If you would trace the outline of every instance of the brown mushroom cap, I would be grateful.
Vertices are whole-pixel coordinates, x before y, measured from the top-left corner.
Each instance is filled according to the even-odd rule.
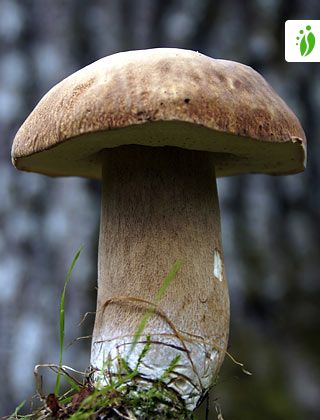
[[[171,146],[214,152],[217,177],[250,172],[274,174],[288,174],[302,171],[305,165],[306,139],[299,121],[290,109],[261,76],[250,67],[231,61],[212,59],[197,52],[178,49],[151,49],[119,53],[99,60],[66,78],[50,90],[41,100],[19,130],[14,140],[12,151],[13,164],[19,169],[55,176],[81,176],[98,179],[102,177],[99,153],[102,149],[131,144],[154,146]]]

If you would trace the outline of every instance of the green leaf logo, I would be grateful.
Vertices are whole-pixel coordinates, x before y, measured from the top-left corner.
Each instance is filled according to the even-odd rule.
[[[313,50],[315,46],[315,37],[312,31],[311,30],[311,26],[307,24],[306,29],[307,32],[305,34],[304,30],[299,30],[299,34],[303,36],[297,36],[296,39],[296,45],[299,45],[300,49],[300,53],[302,57],[305,57],[309,55]]]

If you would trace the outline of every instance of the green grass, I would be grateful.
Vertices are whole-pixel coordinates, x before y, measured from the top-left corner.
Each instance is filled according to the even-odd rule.
[[[57,413],[64,412],[64,417],[73,420],[82,420],[93,419],[102,414],[107,418],[152,419],[193,419],[192,413],[186,409],[184,402],[176,392],[167,386],[166,381],[179,362],[180,356],[178,355],[171,361],[159,379],[151,380],[140,375],[139,366],[151,348],[151,337],[147,336],[145,344],[139,356],[134,369],[130,368],[126,360],[118,356],[117,364],[118,368],[116,373],[111,372],[107,365],[104,374],[110,379],[108,384],[100,385],[84,376],[82,385],[71,376],[63,364],[63,357],[65,338],[65,298],[68,285],[75,265],[82,251],[82,246],[76,253],[68,270],[60,299],[59,322],[59,365],[39,365],[39,367],[49,367],[57,373],[54,393],[49,395],[43,405],[32,414],[23,416],[19,414],[26,401],[18,405],[13,414],[7,418],[11,420],[26,420],[35,419],[40,420],[48,418],[48,408],[55,404],[57,408]],[[134,335],[130,352],[135,348],[150,318],[156,310],[161,299],[183,264],[177,260],[168,274],[163,281],[155,296],[154,300],[146,311]],[[69,388],[64,394],[60,395],[61,382],[62,378],[69,384]],[[37,393],[42,396],[42,390]]]
[[[14,412],[8,417],[8,420],[10,420],[18,418],[18,414],[19,412],[23,407],[26,403],[26,400],[23,401],[16,407]],[[21,415],[20,418],[22,418]]]
[[[154,314],[156,307],[173,280],[180,269],[182,264],[181,261],[177,260],[168,274],[163,281],[158,290],[155,297],[153,302],[154,306],[146,311],[133,337],[133,341],[131,347],[130,352],[132,352],[152,315]]]
[[[153,381],[142,378],[139,373],[139,366],[143,359],[147,354],[151,346],[151,339],[148,335],[147,342],[141,352],[134,369],[130,369],[125,359],[118,357],[118,370],[116,375],[112,374],[113,379],[111,383],[100,388],[99,385],[94,388],[88,385],[87,390],[88,395],[77,405],[69,406],[71,411],[74,410],[68,419],[73,420],[86,420],[95,416],[104,414],[109,418],[150,419],[193,419],[193,415],[186,408],[183,402],[178,394],[166,385],[165,380],[175,368],[179,360],[179,357],[174,358],[158,380]],[[141,378],[145,382],[142,389],[140,385]]]
[[[173,389],[168,387],[166,382],[170,379],[170,375],[179,363],[180,355],[175,356],[166,368],[160,378],[153,380],[141,376],[139,369],[140,365],[150,350],[151,346],[151,336],[146,336],[146,342],[139,355],[135,366],[132,370],[125,359],[119,356],[117,362],[117,372],[111,371],[111,360],[107,360],[102,370],[107,380],[100,384],[89,375],[82,373],[81,382],[72,376],[73,369],[63,365],[63,358],[65,338],[65,296],[73,270],[82,250],[81,246],[76,253],[68,270],[61,295],[59,314],[59,364],[38,365],[35,369],[37,382],[37,390],[41,404],[40,408],[27,415],[18,414],[27,402],[21,402],[7,419],[12,420],[43,420],[49,418],[50,414],[48,397],[50,396],[57,405],[57,418],[76,420],[93,420],[99,415],[112,419],[146,420],[175,419],[195,419],[194,415],[187,409],[183,400]],[[151,316],[156,312],[164,317],[183,344],[183,339],[168,318],[162,313],[158,306],[162,298],[182,266],[181,261],[176,261],[170,271],[161,284],[152,302],[148,302],[138,298],[132,298],[132,301],[143,303],[148,306],[135,332],[129,354],[136,346]],[[42,378],[37,372],[39,368],[49,368],[57,374],[54,394],[51,394],[46,398],[42,391]],[[244,369],[244,365],[236,360],[226,351],[227,356],[247,374],[252,374]],[[69,385],[68,389],[60,396],[60,390],[62,378]],[[215,408],[218,419],[223,420],[219,405],[215,403]]]
[[[80,247],[76,253],[70,266],[68,270],[66,278],[62,292],[60,301],[59,324],[60,347],[59,354],[59,369],[57,375],[55,387],[55,392],[54,390],[55,395],[59,395],[60,389],[61,375],[61,371],[63,356],[64,345],[65,333],[65,297],[67,286],[70,280],[72,272],[77,261],[81,253],[83,247]]]

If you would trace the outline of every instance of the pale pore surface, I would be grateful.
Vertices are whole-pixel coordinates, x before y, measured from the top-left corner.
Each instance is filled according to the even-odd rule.
[[[297,162],[301,161],[301,168],[306,163],[301,160],[301,148],[306,146],[299,140],[290,139],[286,142],[274,142],[259,140],[223,133],[194,124],[176,121],[161,121],[145,123],[124,128],[84,134],[61,143],[57,146],[29,156],[18,158],[19,169],[29,171],[42,173],[53,176],[79,176],[96,179],[101,179],[102,175],[101,168],[100,151],[106,148],[113,148],[124,144],[124,138],[127,144],[147,145],[156,147],[163,146],[173,146],[188,149],[208,151],[215,153],[215,160],[216,176],[218,177],[251,172],[275,174],[297,172]]]

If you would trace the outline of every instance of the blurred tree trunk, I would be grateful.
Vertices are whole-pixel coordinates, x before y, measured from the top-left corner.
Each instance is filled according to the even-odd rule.
[[[319,317],[320,205],[319,146],[315,139],[320,130],[320,121],[317,114],[320,104],[320,74],[312,63],[291,64],[284,61],[284,22],[289,19],[303,19],[320,14],[320,2],[315,0],[267,1],[153,0],[68,1],[2,0],[0,6],[0,132],[2,143],[0,151],[0,289],[0,371],[5,385],[0,395],[1,416],[7,414],[17,402],[33,392],[32,369],[34,362],[56,361],[58,356],[57,307],[66,269],[78,245],[85,242],[85,249],[75,273],[76,287],[70,287],[67,298],[70,341],[76,336],[89,334],[92,326],[88,323],[83,331],[73,329],[83,314],[95,307],[96,252],[99,217],[99,187],[93,181],[48,179],[15,171],[10,164],[10,146],[17,128],[42,95],[59,80],[100,57],[122,50],[164,46],[190,48],[214,57],[243,62],[259,70],[300,117],[310,144],[307,173],[290,177],[244,176],[223,180],[219,182],[225,254],[231,293],[232,317],[230,351],[243,360],[257,373],[250,379],[245,378],[226,361],[221,380],[211,394],[211,410],[209,418],[214,418],[217,397],[226,418],[256,419],[283,418],[317,418],[320,412],[318,394],[320,390],[319,360],[320,348],[317,327]],[[67,362],[81,368],[88,364],[89,342],[66,351]]]

